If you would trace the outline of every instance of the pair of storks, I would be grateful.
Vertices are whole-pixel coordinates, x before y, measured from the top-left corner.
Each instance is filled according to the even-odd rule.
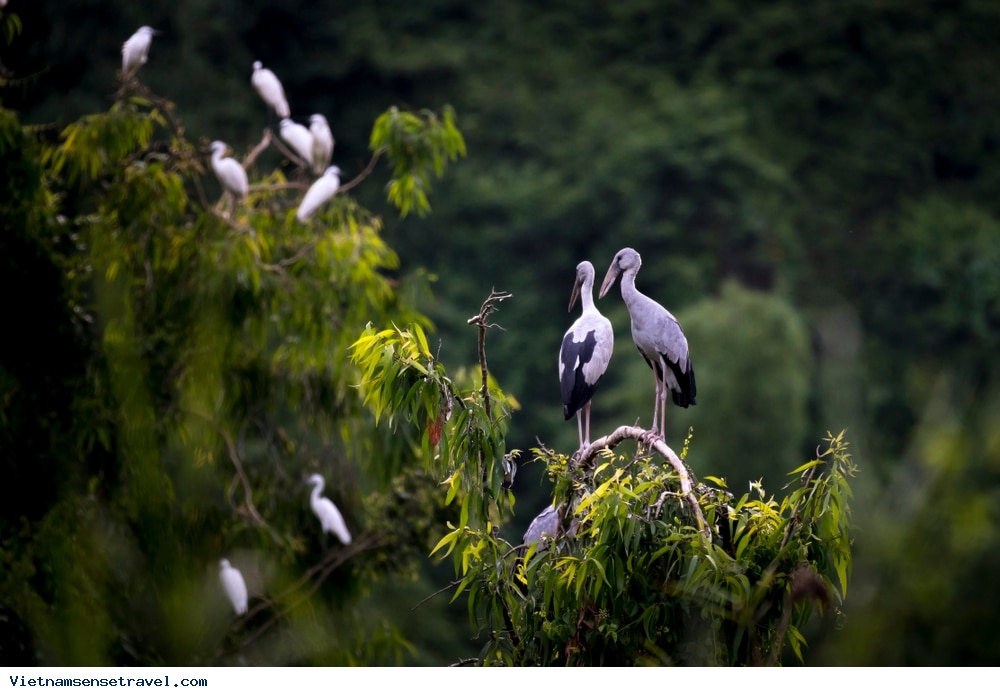
[[[621,275],[621,293],[630,315],[632,336],[638,350],[654,373],[656,386],[652,431],[664,436],[666,398],[669,391],[675,404],[684,408],[695,403],[696,387],[687,341],[679,324],[672,314],[658,303],[637,290],[634,280],[641,265],[640,255],[633,248],[624,248],[616,254],[601,286],[599,296],[603,297]],[[614,340],[611,323],[597,309],[593,300],[595,269],[588,260],[577,265],[576,276],[569,307],[571,311],[579,296],[583,307],[581,315],[564,335],[559,355],[559,369],[564,415],[568,421],[576,413],[581,449],[590,443],[590,402],[611,358]]]

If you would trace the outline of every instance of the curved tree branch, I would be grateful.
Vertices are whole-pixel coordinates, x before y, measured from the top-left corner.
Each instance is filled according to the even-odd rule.
[[[599,453],[606,449],[610,450],[626,440],[633,440],[660,454],[673,468],[679,474],[681,494],[689,503],[696,518],[700,532],[706,544],[710,544],[712,539],[711,533],[694,493],[693,478],[683,460],[670,448],[659,434],[634,426],[620,426],[610,434],[595,441],[577,452],[573,458],[579,466],[593,466]]]

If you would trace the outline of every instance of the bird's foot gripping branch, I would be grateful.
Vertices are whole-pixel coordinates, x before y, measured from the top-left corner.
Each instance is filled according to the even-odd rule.
[[[514,497],[503,484],[511,460],[504,446],[505,425],[516,402],[501,391],[487,373],[485,395],[474,373],[459,373],[453,381],[430,351],[423,331],[415,327],[379,330],[369,327],[353,346],[353,360],[363,373],[362,392],[377,417],[410,437],[426,466],[446,487],[445,498],[457,507],[458,521],[431,551],[454,560],[453,600],[465,595],[472,622],[485,640],[480,657],[458,661],[486,665],[609,665],[660,664],[769,665],[780,664],[787,649],[801,661],[805,624],[811,617],[835,614],[846,591],[851,566],[849,480],[856,473],[843,434],[831,435],[816,459],[791,472],[787,495],[778,500],[753,482],[745,493],[728,490],[725,481],[704,475],[700,484],[687,463],[690,439],[678,455],[657,434],[624,425],[570,456],[539,447],[534,453],[555,484],[554,502],[541,513],[522,540],[507,524]],[[625,453],[628,440],[637,446]]]

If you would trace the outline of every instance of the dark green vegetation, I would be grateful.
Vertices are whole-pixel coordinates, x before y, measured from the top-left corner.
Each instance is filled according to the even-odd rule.
[[[343,357],[366,324],[434,320],[431,348],[449,368],[476,362],[474,331],[465,324],[492,287],[509,291],[488,344],[491,371],[522,407],[510,421],[506,448],[573,448],[576,425],[562,422],[555,363],[575,264],[589,257],[602,275],[617,248],[633,246],[644,255],[638,287],[677,313],[688,333],[700,388],[697,408],[668,411],[668,441],[678,450],[689,425],[697,425],[686,460],[697,477],[722,476],[740,497],[752,479],[778,498],[787,473],[812,458],[825,433],[845,428],[863,475],[855,482],[855,569],[837,632],[831,615],[806,628],[806,663],[994,664],[998,533],[1000,286],[1000,7],[991,2],[793,2],[433,3],[204,2],[134,4],[10,0],[25,29],[2,49],[2,126],[2,280],[8,321],[0,356],[0,468],[9,501],[0,520],[5,663],[174,662],[211,659],[227,626],[223,616],[199,628],[169,621],[171,604],[191,603],[193,584],[204,583],[204,607],[218,608],[213,563],[231,548],[268,549],[285,588],[323,558],[299,475],[320,467],[359,532],[405,519],[409,560],[375,550],[339,567],[311,600],[333,619],[320,635],[292,598],[285,628],[297,641],[268,640],[271,662],[393,661],[399,641],[382,616],[406,623],[417,598],[390,604],[383,586],[359,604],[365,588],[427,553],[443,532],[442,488],[411,473],[405,502],[392,497],[410,455],[400,435],[369,423]],[[320,268],[299,270],[304,290],[238,272],[255,252],[191,196],[195,178],[213,203],[219,190],[196,146],[220,138],[242,154],[258,141],[267,115],[248,81],[254,58],[281,76],[296,119],[326,113],[338,143],[334,158],[349,180],[367,165],[372,124],[387,108],[453,105],[469,153],[430,191],[431,216],[400,218],[386,206],[384,165],[327,214],[332,231],[353,215],[392,283],[375,273],[339,286]],[[594,404],[595,435],[652,415],[652,376],[630,345],[627,317],[616,291],[599,303],[616,327],[617,351]],[[184,137],[155,122],[151,146],[141,137],[151,111],[139,105],[110,113],[122,41],[143,23],[162,30],[139,77],[175,104]],[[87,168],[44,155],[61,146],[60,131],[90,112],[123,143],[118,159]],[[519,522],[505,524],[503,537],[516,541],[530,517],[549,502],[542,468],[525,460],[514,487]],[[252,520],[221,433],[229,433],[241,458],[259,468],[252,502],[272,532]],[[290,349],[288,327],[265,327],[277,301],[306,302],[281,320],[318,328]],[[282,253],[302,243],[277,194],[269,211]],[[254,183],[282,164],[275,150],[260,157]],[[481,648],[477,647],[403,660],[448,661]],[[332,232],[329,265],[345,260]],[[352,310],[349,324],[325,326],[341,310]],[[382,231],[366,211],[385,215]],[[162,205],[180,216],[153,216]]]

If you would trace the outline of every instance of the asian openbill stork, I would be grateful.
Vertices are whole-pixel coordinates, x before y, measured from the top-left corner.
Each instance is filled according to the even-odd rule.
[[[582,312],[563,337],[559,355],[559,369],[561,393],[565,420],[577,415],[580,449],[590,443],[590,412],[591,400],[612,356],[614,339],[611,322],[597,310],[593,300],[593,291],[595,272],[593,265],[588,261],[581,261],[576,268],[576,275],[568,310],[572,310],[579,296],[582,304]]]
[[[601,286],[599,297],[603,297],[621,274],[621,293],[630,315],[632,337],[640,353],[654,372],[656,389],[652,430],[663,437],[665,425],[666,397],[669,388],[674,404],[685,408],[696,403],[696,388],[695,377],[689,354],[688,344],[680,325],[673,315],[658,303],[637,290],[635,284],[635,277],[641,265],[641,256],[633,248],[624,248],[616,254]]]

